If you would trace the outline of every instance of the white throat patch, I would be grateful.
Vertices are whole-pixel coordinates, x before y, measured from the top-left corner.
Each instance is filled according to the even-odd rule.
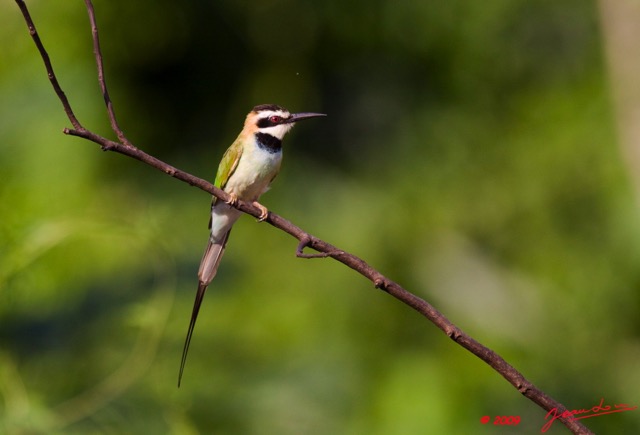
[[[294,126],[293,122],[288,124],[283,124],[275,126],[258,129],[262,133],[270,134],[280,140],[282,140],[286,133]]]

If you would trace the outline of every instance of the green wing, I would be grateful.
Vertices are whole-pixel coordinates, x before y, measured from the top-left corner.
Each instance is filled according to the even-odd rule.
[[[242,145],[240,144],[240,140],[238,137],[224,153],[218,167],[218,171],[216,174],[216,180],[212,184],[218,188],[225,190],[224,189],[229,179],[238,166],[238,162],[240,161],[240,156],[242,156]],[[214,196],[211,202],[212,207],[215,205],[217,198]]]
[[[237,168],[243,149],[238,138],[225,152],[219,165],[214,183],[215,186],[221,189],[224,189],[230,177]],[[215,205],[218,199],[218,198],[213,195],[211,207]],[[210,215],[208,228],[211,229],[212,223],[212,216]]]
[[[214,184],[217,188],[224,189],[229,179],[237,167],[242,154],[243,147],[242,147],[238,138],[229,148],[228,148],[223,156],[218,168]]]

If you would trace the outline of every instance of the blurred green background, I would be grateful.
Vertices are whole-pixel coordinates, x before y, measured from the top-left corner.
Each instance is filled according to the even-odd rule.
[[[604,47],[603,8],[591,1],[323,1],[268,0],[260,2],[222,1],[96,1],[108,82],[121,126],[136,145],[170,164],[212,181],[221,155],[240,130],[246,112],[256,104],[277,103],[295,111],[320,111],[330,116],[299,125],[286,140],[283,170],[262,203],[318,237],[364,258],[383,273],[431,303],[470,335],[499,353],[539,387],[571,408],[588,408],[600,402],[640,405],[640,227],[633,171],[623,152],[613,89],[621,89],[611,76]],[[204,300],[181,388],[176,388],[180,356],[196,288],[196,273],[207,236],[209,196],[137,162],[61,133],[68,124],[15,2],[0,4],[0,434],[314,434],[539,433],[546,415],[477,358],[455,345],[429,322],[335,261],[295,259],[295,239],[245,216],[236,225],[220,271]],[[62,85],[83,125],[112,138],[97,82],[84,2],[33,1],[28,3]],[[640,433],[640,410],[583,420],[598,433]],[[479,424],[481,416],[516,415],[523,421],[515,428]],[[547,433],[568,433],[559,422]]]

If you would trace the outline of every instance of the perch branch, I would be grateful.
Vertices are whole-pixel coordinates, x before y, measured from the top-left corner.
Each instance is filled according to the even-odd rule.
[[[522,394],[548,412],[555,410],[557,415],[564,413],[567,408],[536,387],[498,354],[475,340],[455,325],[431,305],[408,291],[382,274],[360,258],[313,236],[284,218],[270,211],[266,222],[296,238],[299,242],[296,252],[297,256],[303,258],[330,257],[352,269],[372,282],[375,287],[384,291],[421,314],[444,332],[450,338],[485,362],[501,375]],[[23,0],[15,0],[22,12],[30,33],[45,64],[49,79],[74,129],[65,128],[64,133],[91,141],[99,145],[104,151],[113,151],[138,160],[192,186],[197,187],[225,201],[229,201],[230,196],[209,182],[174,167],[140,150],[129,142],[118,125],[106,85],[94,9],[91,0],[85,0],[91,25],[94,44],[94,54],[98,70],[98,78],[113,130],[118,138],[119,142],[107,139],[84,128],[77,120],[66,97],[59,84],[55,75],[48,55],[39,37],[31,17]],[[590,430],[572,417],[559,417],[560,421],[575,434],[592,434]],[[261,211],[249,202],[239,201],[235,207],[245,213],[260,218]],[[319,254],[304,254],[303,250],[308,247]]]

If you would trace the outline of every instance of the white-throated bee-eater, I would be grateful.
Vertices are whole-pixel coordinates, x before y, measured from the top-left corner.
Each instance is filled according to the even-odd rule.
[[[242,213],[233,207],[238,200],[253,202],[255,206],[261,210],[260,221],[266,220],[269,211],[257,202],[260,196],[269,189],[271,183],[278,173],[281,165],[282,155],[282,139],[298,121],[327,115],[318,113],[291,113],[280,106],[268,104],[255,106],[247,116],[242,130],[237,138],[224,154],[218,168],[214,184],[232,197],[228,203],[214,197],[211,205],[210,236],[198,272],[199,282],[190,323],[183,350],[179,374],[178,387],[180,385],[189,347],[197,317],[206,289],[215,276],[233,225]]]

